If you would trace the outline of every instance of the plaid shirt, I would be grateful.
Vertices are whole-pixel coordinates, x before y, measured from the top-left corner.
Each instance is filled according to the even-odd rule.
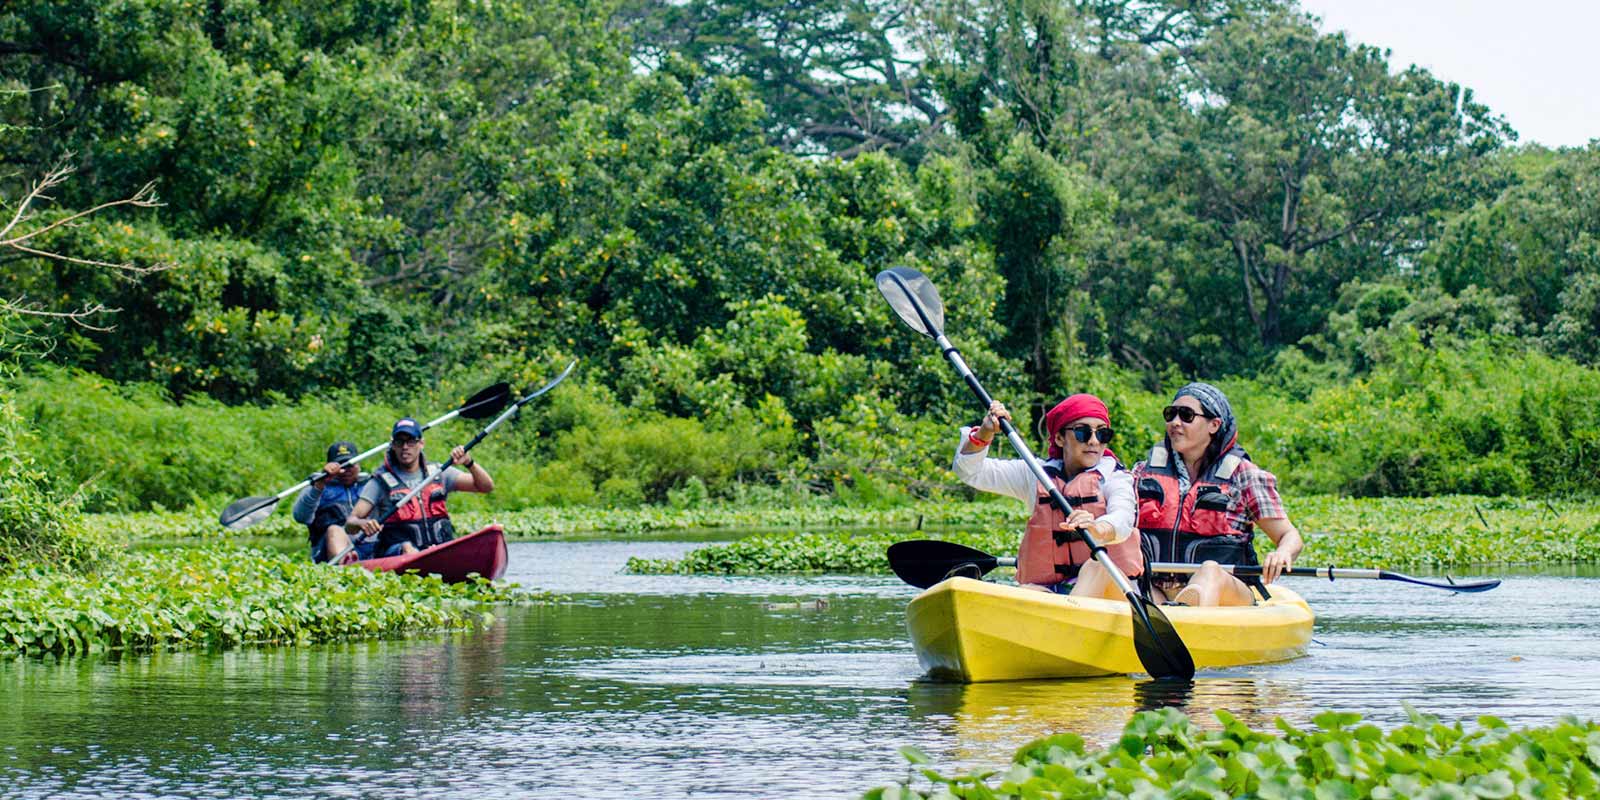
[[[1245,462],[1233,477],[1233,483],[1239,492],[1237,500],[1229,510],[1228,519],[1231,528],[1241,532],[1249,532],[1255,521],[1262,519],[1285,518],[1286,514],[1276,487],[1276,479],[1273,474],[1249,462]]]

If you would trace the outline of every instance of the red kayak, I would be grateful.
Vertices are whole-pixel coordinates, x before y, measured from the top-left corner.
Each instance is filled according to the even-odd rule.
[[[356,562],[369,570],[398,572],[415,571],[423,575],[438,574],[446,584],[467,581],[470,575],[477,574],[492,580],[500,578],[506,570],[508,557],[502,525],[493,524],[473,533],[418,552]]]

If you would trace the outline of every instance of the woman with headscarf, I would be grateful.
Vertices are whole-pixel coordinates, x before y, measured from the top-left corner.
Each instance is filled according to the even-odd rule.
[[[977,489],[1016,498],[1024,503],[1031,515],[1019,550],[1017,580],[1023,587],[1082,596],[1095,587],[1082,587],[1079,570],[1089,561],[1089,548],[1080,541],[1077,529],[1086,529],[1109,551],[1114,561],[1132,578],[1143,573],[1143,558],[1139,535],[1134,527],[1136,507],[1132,478],[1107,446],[1114,436],[1105,404],[1094,395],[1078,394],[1064,399],[1046,414],[1044,424],[1049,456],[1043,467],[1072,509],[1068,512],[1057,509],[1024,461],[1016,459],[987,459],[988,447],[1000,428],[1000,420],[1011,418],[1004,406],[996,401],[978,427],[963,427],[952,469],[963,482]]]
[[[1164,438],[1133,471],[1139,507],[1138,524],[1150,560],[1202,564],[1200,570],[1186,580],[1182,575],[1155,575],[1152,584],[1152,599],[1194,606],[1249,605],[1255,601],[1250,585],[1220,569],[1219,564],[1253,565],[1258,563],[1252,540],[1257,525],[1273,542],[1276,549],[1263,560],[1259,586],[1270,583],[1290,567],[1303,548],[1302,538],[1283,510],[1274,475],[1254,464],[1237,442],[1237,424],[1227,397],[1213,385],[1197,382],[1183,386],[1162,413],[1166,425]]]

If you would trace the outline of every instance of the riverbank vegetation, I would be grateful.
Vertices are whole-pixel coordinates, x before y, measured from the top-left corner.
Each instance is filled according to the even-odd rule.
[[[1063,732],[1021,747],[1010,767],[947,776],[930,767],[929,758],[912,747],[901,750],[913,766],[913,774],[900,783],[867,791],[868,800],[907,800],[911,798],[1160,797],[1211,798],[1421,798],[1589,797],[1600,791],[1600,724],[1567,718],[1547,726],[1512,728],[1494,717],[1480,717],[1472,729],[1409,710],[1409,723],[1386,731],[1350,713],[1324,712],[1313,718],[1314,728],[1301,729],[1279,719],[1276,732],[1255,731],[1225,711],[1218,711],[1216,729],[1206,729],[1174,709],[1138,712],[1127,724],[1120,742],[1103,750],[1089,750],[1080,736]]]
[[[722,529],[755,530],[814,530],[824,528],[868,530],[891,528],[910,531],[921,525],[936,527],[987,525],[1006,511],[997,504],[946,501],[879,507],[850,506],[826,499],[815,499],[807,503],[792,505],[715,503],[686,506],[647,506],[617,509],[590,507],[542,507],[511,511],[486,510],[479,506],[451,512],[459,530],[475,530],[491,523],[503,524],[510,539],[607,536],[621,537],[670,532],[695,533]],[[264,522],[238,532],[221,529],[209,508],[193,510],[90,514],[86,521],[124,541],[180,542],[190,540],[284,541],[305,539],[307,529],[281,510]]]
[[[1158,439],[1158,408],[1187,379],[1216,379],[1236,401],[1244,446],[1282,481],[1286,496],[1600,497],[1600,334],[1600,148],[1518,147],[1508,124],[1463,88],[1319,27],[1287,0],[1058,4],[1044,13],[1020,0],[982,0],[927,9],[884,0],[783,7],[741,0],[460,3],[195,4],[176,0],[95,4],[21,0],[0,13],[0,364],[0,568],[13,575],[127,568],[117,534],[82,512],[152,513],[124,533],[198,528],[233,498],[275,491],[315,471],[330,440],[381,441],[394,417],[444,411],[489,382],[541,383],[574,357],[582,371],[474,452],[497,477],[493,496],[460,500],[461,514],[515,515],[533,533],[700,524],[909,522],[923,504],[972,500],[945,469],[956,424],[977,418],[964,387],[884,309],[870,276],[895,263],[925,270],[945,294],[949,331],[984,382],[1028,423],[1064,393],[1089,390],[1106,397],[1128,462]],[[1390,564],[1592,557],[1589,524],[1507,523],[1534,543],[1517,551],[1400,514],[1367,532],[1331,518],[1311,546],[1350,547]],[[459,423],[429,433],[434,458],[472,431]]]
[[[303,477],[332,437],[372,442],[395,413],[427,414],[498,378],[531,386],[577,356],[582,372],[483,452],[499,470],[494,506],[663,504],[697,478],[713,500],[764,489],[859,495],[868,502],[942,492],[951,425],[975,418],[963,386],[881,306],[870,275],[899,262],[926,270],[946,295],[949,331],[992,391],[1029,419],[1067,391],[1092,390],[1110,399],[1124,455],[1137,456],[1159,431],[1154,410],[1187,378],[1219,379],[1243,408],[1244,444],[1293,491],[1364,495],[1600,493],[1594,475],[1600,283],[1600,148],[1515,147],[1515,132],[1469,91],[1318,26],[1289,2],[1068,3],[1039,14],[1012,0],[954,4],[935,14],[885,1],[809,4],[804,12],[738,0],[349,5],[191,7],[176,0],[142,0],[109,8],[28,0],[0,14],[0,195],[12,200],[66,159],[82,167],[6,239],[7,347],[28,349],[29,375],[7,391],[40,435],[35,457],[91,511],[211,506]],[[153,178],[164,204],[112,209],[41,233],[53,220],[133,193]],[[96,258],[147,272],[96,269]]]
[[[1306,541],[1299,565],[1390,568],[1415,567],[1445,569],[1517,564],[1549,565],[1600,561],[1600,511],[1587,501],[1537,500],[1456,496],[1420,499],[1397,498],[1361,499],[1326,497],[1295,498],[1286,505]],[[630,559],[626,569],[639,574],[889,573],[885,550],[894,542],[916,538],[945,539],[1004,557],[1014,557],[1021,527],[1020,505],[988,504],[994,514],[983,527],[968,530],[932,531],[771,533],[699,548],[679,559]],[[1263,553],[1270,551],[1270,540],[1257,536],[1257,548]]]
[[[79,654],[94,651],[133,652],[194,647],[221,648],[243,645],[302,644],[360,638],[393,637],[442,630],[470,628],[492,619],[487,606],[540,599],[508,584],[483,581],[448,585],[435,578],[421,578],[310,564],[297,552],[293,557],[256,549],[212,545],[127,553],[106,561],[90,572],[37,566],[13,571],[0,578],[0,654]]]

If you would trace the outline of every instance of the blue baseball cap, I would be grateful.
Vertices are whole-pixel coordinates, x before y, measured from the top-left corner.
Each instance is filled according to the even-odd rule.
[[[391,433],[391,437],[406,434],[418,439],[422,439],[422,431],[420,426],[413,418],[402,418],[396,422]]]

